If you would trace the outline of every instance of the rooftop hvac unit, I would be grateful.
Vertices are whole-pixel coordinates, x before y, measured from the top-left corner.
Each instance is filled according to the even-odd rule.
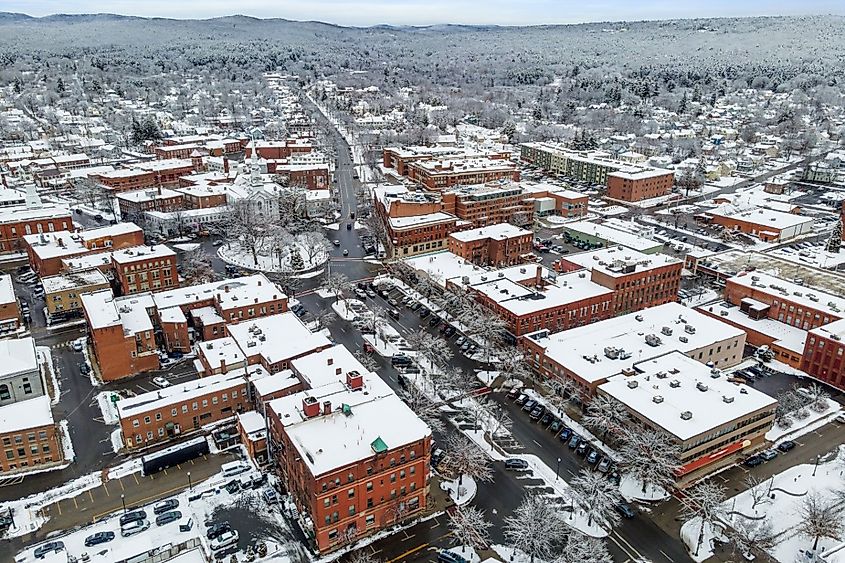
[[[687,324],[684,329],[686,333],[693,334],[695,334],[696,330],[695,327],[689,324]]]
[[[628,359],[632,357],[632,353],[620,348],[619,351],[619,358],[620,360],[624,360]]]
[[[526,268],[522,267],[521,269],[520,267],[520,273],[525,274],[526,272]]]
[[[705,392],[708,390],[708,386],[702,382],[698,382],[696,385],[696,388],[700,391]]]
[[[629,380],[627,383],[628,388],[630,389],[634,389],[638,387],[638,381],[634,380]]]
[[[644,318],[643,316],[638,314],[639,315],[635,315],[635,320],[639,322],[643,322]]]
[[[720,311],[720,316],[726,317],[730,314],[728,313],[730,312],[722,310],[724,311]]]
[[[665,379],[667,376],[666,372],[660,371],[655,374],[655,376],[656,378],[661,379]]]
[[[681,419],[684,420],[689,420],[691,419],[693,415],[691,411],[683,411],[680,415]]]
[[[578,275],[579,278],[585,278],[586,276],[585,272],[580,272]]]
[[[672,380],[669,385],[670,385],[671,388],[679,388],[681,383],[680,382],[679,380]]]
[[[653,334],[648,334],[645,338],[646,343],[650,346],[655,347],[656,347],[662,344],[662,340],[657,336]]]
[[[722,399],[724,402],[729,404],[733,402],[734,402],[734,397],[730,396],[723,396]]]
[[[637,371],[633,368],[624,368],[621,372],[623,376],[632,376],[637,374]]]
[[[654,397],[653,395],[652,401],[657,404],[663,403],[664,399],[661,395],[655,395]]]
[[[619,355],[619,349],[618,351],[615,347],[611,347],[609,346],[604,348],[604,354],[607,358],[612,359],[617,359]]]
[[[669,326],[665,326],[661,328],[661,333],[666,336],[671,336],[673,332],[672,328],[668,327]]]
[[[720,376],[721,378],[721,372],[718,370],[712,370],[711,373],[710,377],[713,379],[718,379]]]
[[[680,336],[679,339],[680,342],[684,343],[688,343],[688,338],[685,336]]]

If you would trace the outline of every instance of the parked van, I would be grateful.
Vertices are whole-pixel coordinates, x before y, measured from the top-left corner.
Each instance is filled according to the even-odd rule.
[[[249,465],[241,461],[235,461],[233,462],[229,462],[222,465],[221,468],[224,477],[230,477],[241,474],[246,472],[250,469]]]
[[[121,536],[125,538],[133,536],[138,534],[146,530],[150,527],[150,522],[147,520],[135,520],[121,527]]]

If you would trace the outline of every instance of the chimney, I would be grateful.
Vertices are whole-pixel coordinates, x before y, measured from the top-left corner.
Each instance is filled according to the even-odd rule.
[[[352,371],[347,373],[346,380],[347,385],[353,390],[358,390],[362,389],[363,385],[363,376],[356,371]]]
[[[224,156],[223,159],[223,165],[224,173],[228,175],[229,173],[229,162],[228,158]]]
[[[227,293],[229,292],[229,286],[228,284],[224,286],[224,290],[226,294]],[[539,271],[539,268],[538,269]]]
[[[335,375],[340,375],[342,372],[342,368],[340,367],[336,367],[335,371]]]
[[[536,269],[535,281],[535,285],[539,287],[540,286],[542,285],[542,268],[539,264]]]
[[[327,365],[333,365],[333,358],[329,357],[327,360]]]
[[[323,404],[323,415],[327,415],[331,413],[332,408],[331,407],[331,401],[324,401]]]
[[[320,406],[318,401],[312,397],[308,396],[303,399],[303,410],[306,418],[312,418],[319,415],[320,411]]]
[[[217,293],[217,300],[220,301],[221,299],[221,294],[219,293]]]
[[[227,368],[225,359],[221,359],[220,361],[220,365],[221,373],[226,374],[227,372]]]
[[[262,285],[262,282],[259,278],[257,281],[257,285],[260,286]]]

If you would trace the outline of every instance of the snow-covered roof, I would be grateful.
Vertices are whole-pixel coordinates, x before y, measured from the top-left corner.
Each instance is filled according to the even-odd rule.
[[[269,405],[278,415],[286,433],[314,476],[319,476],[362,460],[371,458],[374,454],[373,444],[380,440],[391,450],[419,441],[431,435],[431,429],[376,375],[364,375],[364,389],[353,390],[338,382],[271,401]],[[318,416],[307,419],[302,409],[305,397],[311,397],[319,402],[321,410]],[[330,414],[321,414],[325,400],[330,402]]]
[[[153,330],[152,322],[146,310],[154,306],[151,293],[141,293],[119,298],[114,297],[110,289],[104,289],[95,292],[82,294],[82,304],[92,329],[97,329],[121,325],[126,336],[141,332]]]
[[[246,386],[246,379],[242,372],[231,372],[229,373],[209,376],[146,393],[123,399],[117,402],[118,415],[122,420],[134,416],[138,413],[165,408],[175,403],[182,402],[197,397],[241,386]]]
[[[446,281],[450,279],[473,275],[481,271],[487,271],[482,267],[474,264],[448,251],[442,251],[404,259],[404,262],[416,270],[425,272],[442,287],[445,287]]]
[[[749,273],[742,273],[736,276],[729,278],[728,282],[749,289],[747,290],[772,295],[775,299],[780,298],[791,301],[810,309],[828,312],[832,317],[839,318],[845,315],[845,297],[840,296],[768,274],[763,272],[756,271]]]
[[[237,419],[239,424],[245,433],[253,440],[266,437],[266,423],[264,417],[256,411],[250,411],[243,413],[237,413]]]
[[[198,351],[206,360],[212,369],[220,368],[224,365],[231,367],[245,361],[246,357],[240,349],[236,341],[230,337],[224,337],[203,342],[197,346]]]
[[[367,373],[366,369],[344,345],[336,345],[318,352],[310,354],[292,361],[291,366],[302,378],[309,388],[316,388],[337,381],[345,381],[346,374],[350,372]]]
[[[192,309],[190,312],[191,316],[202,324],[205,325],[211,325],[225,322],[222,316],[220,316],[216,309],[211,306]]]
[[[255,390],[257,397],[262,399],[278,392],[293,388],[302,384],[301,380],[289,369],[278,372],[270,375],[262,366],[256,365],[249,368],[258,367],[262,367],[262,373],[250,374],[249,379]]]
[[[707,212],[707,214],[717,217],[723,217],[729,220],[738,220],[752,223],[772,229],[784,229],[808,223],[812,225],[815,221],[813,218],[795,214],[782,212],[764,208],[758,208],[739,210],[733,205],[729,204],[725,204],[715,209]]]
[[[0,358],[2,358],[2,365],[0,365],[0,379],[3,379],[22,374],[38,371],[38,366],[34,339],[29,337],[14,339],[6,339],[0,340]]]
[[[4,305],[14,303],[16,302],[16,296],[15,294],[11,275],[7,274],[0,274],[0,304]]]
[[[52,425],[54,422],[51,410],[49,397],[45,394],[37,397],[0,406],[0,433],[8,433]]]
[[[330,341],[322,333],[312,333],[292,311],[242,322],[227,327],[231,336],[248,358],[260,356],[269,364],[273,364],[294,358],[307,353],[331,345]]]
[[[745,329],[751,330],[772,337],[775,344],[799,354],[803,353],[804,346],[808,331],[779,321],[775,319],[765,318],[757,320],[751,318],[738,307],[729,303],[723,302],[715,304],[698,307],[698,309],[706,310],[722,319]]]
[[[112,252],[112,258],[116,264],[127,264],[143,260],[167,258],[172,258],[175,262],[176,253],[166,245],[161,244],[152,246],[136,246]]]
[[[768,395],[744,384],[731,382],[722,372],[712,373],[710,368],[678,352],[670,353],[634,364],[637,375],[617,375],[598,387],[600,391],[614,398],[656,426],[683,441],[708,433],[732,422],[741,420],[754,413],[775,407],[777,401]]]
[[[78,233],[79,237],[84,241],[89,241],[101,238],[107,238],[135,233],[139,234],[143,234],[143,230],[134,223],[128,222],[121,222],[114,225],[108,225],[82,231]]]
[[[513,225],[509,223],[499,223],[475,229],[466,230],[453,233],[450,236],[458,241],[465,242],[488,239],[494,239],[498,240],[517,237],[527,235],[532,235],[531,231]]]
[[[596,223],[587,221],[579,221],[577,222],[568,223],[564,226],[567,230],[574,231],[601,239],[615,245],[620,245],[630,249],[642,252],[653,249],[656,247],[662,247],[662,243],[635,233],[615,228],[609,225]]]
[[[676,303],[672,302],[617,317],[552,334],[541,331],[526,336],[544,348],[546,357],[559,364],[589,383],[605,379],[620,372],[635,362],[659,356],[674,351],[686,353],[720,342],[744,335],[744,331]],[[609,347],[631,354],[627,359],[613,359],[606,357],[604,350]],[[645,337],[652,334],[660,339],[655,347],[646,343]],[[661,333],[665,326],[672,330],[671,337]],[[691,333],[685,329],[686,324],[694,327],[695,331]]]
[[[59,274],[42,278],[41,280],[46,294],[77,288],[83,288],[98,285],[108,286],[108,281],[103,273],[97,269],[89,269]]]
[[[187,318],[179,307],[174,307],[176,306],[157,310],[159,318],[162,323],[187,323]]]
[[[157,307],[162,308],[187,305],[199,301],[214,299],[219,302],[222,310],[243,306],[253,303],[263,303],[287,297],[274,283],[270,282],[264,274],[259,273],[254,275],[172,289],[156,293],[154,299]]]
[[[180,197],[183,194],[166,188],[152,188],[119,193],[116,197],[121,200],[136,203],[140,203],[164,199]]]
[[[658,254],[645,254],[633,249],[617,246],[564,256],[563,260],[579,265],[586,269],[599,271],[611,277],[617,277],[628,275],[633,272],[641,272],[669,265],[682,264],[680,260],[666,255]],[[629,272],[625,272],[626,266],[635,268]]]
[[[628,180],[640,180],[658,177],[666,175],[671,175],[675,173],[671,170],[651,168],[631,167],[627,167],[608,174],[608,176],[613,176]]]
[[[33,253],[41,259],[45,259],[76,255],[89,252],[88,248],[84,245],[79,235],[65,230],[56,232],[40,233],[26,235],[22,238],[31,249]]]
[[[418,227],[426,225],[447,222],[452,222],[456,221],[456,217],[450,214],[441,212],[435,212],[433,213],[403,217],[390,217],[389,220],[391,227],[398,230]]]

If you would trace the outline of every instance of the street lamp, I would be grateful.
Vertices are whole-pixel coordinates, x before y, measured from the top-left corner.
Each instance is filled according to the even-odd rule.
[[[815,477],[818,466],[820,460],[821,454],[817,455],[815,461],[814,470],[812,474],[812,477]]]
[[[557,458],[556,479],[557,481],[559,478],[559,474],[561,459],[560,457]]]
[[[127,512],[125,502],[125,498],[124,494],[121,494],[120,496],[122,505],[123,507],[123,512],[125,513]]]
[[[189,485],[189,490],[192,491],[192,484],[191,477],[191,473],[189,470],[187,473],[187,477]]]

